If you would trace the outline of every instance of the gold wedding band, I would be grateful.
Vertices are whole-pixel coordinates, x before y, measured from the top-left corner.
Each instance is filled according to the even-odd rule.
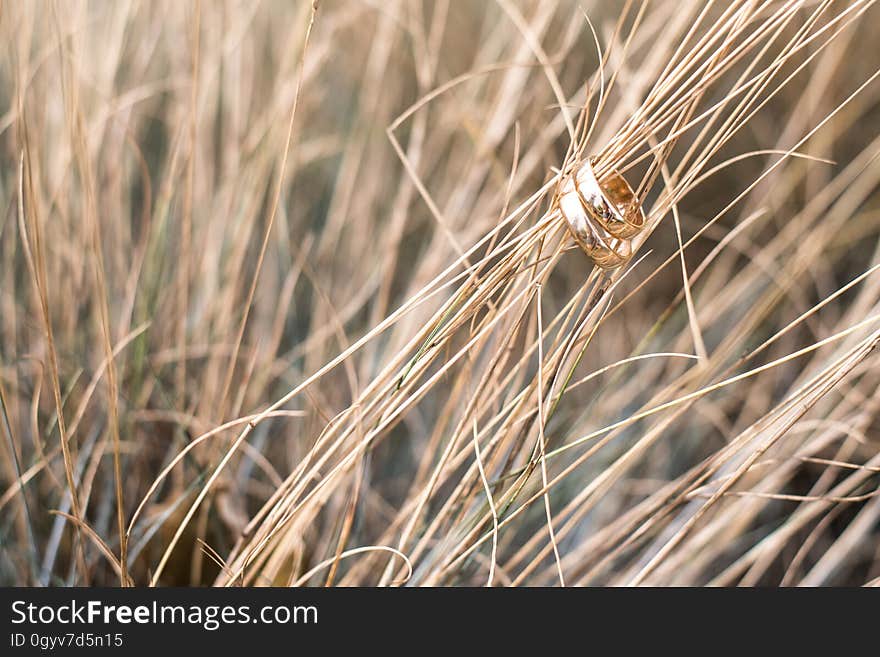
[[[629,184],[618,171],[612,170],[604,176],[601,185],[596,176],[591,158],[562,182],[557,202],[560,211],[567,222],[569,230],[576,242],[599,267],[612,270],[625,262],[631,254],[631,246],[629,240],[642,230],[646,222],[644,212]]]

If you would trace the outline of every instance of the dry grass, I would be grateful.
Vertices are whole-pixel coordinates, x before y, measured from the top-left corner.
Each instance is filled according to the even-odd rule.
[[[873,0],[756,0],[665,2],[448,1],[310,2],[40,2],[2,3],[0,223],[1,582],[18,584],[419,585],[857,585],[880,582],[880,165],[880,84],[876,48],[880,11]],[[587,155],[598,156],[597,171],[621,170],[639,194],[649,220],[626,266],[600,271],[574,244],[552,202],[560,179]]]

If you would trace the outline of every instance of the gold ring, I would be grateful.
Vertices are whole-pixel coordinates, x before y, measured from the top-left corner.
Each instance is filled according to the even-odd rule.
[[[612,170],[600,184],[593,170],[593,159],[586,161],[576,172],[563,180],[557,200],[559,210],[567,222],[569,230],[575,240],[590,258],[601,268],[613,269],[624,263],[631,254],[630,238],[638,234],[645,226],[645,215],[631,187],[619,172]]]

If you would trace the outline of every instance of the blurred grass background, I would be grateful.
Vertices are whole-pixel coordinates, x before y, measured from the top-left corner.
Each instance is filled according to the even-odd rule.
[[[547,182],[571,143],[548,70],[553,71],[573,117],[595,89],[600,60],[590,25],[608,55],[604,82],[616,75],[589,149],[599,151],[625,126],[692,25],[709,33],[726,8],[703,2],[388,1],[325,0],[314,16],[309,2],[99,2],[33,2],[0,4],[0,391],[2,395],[0,584],[118,584],[121,516],[127,529],[125,567],[134,583],[148,583],[176,531],[182,531],[158,584],[211,584],[254,535],[250,520],[293,488],[290,477],[315,461],[335,421],[367,408],[369,387],[457,289],[449,287],[374,336],[371,332]],[[459,363],[382,432],[272,548],[275,559],[253,583],[290,583],[329,558],[338,583],[373,584],[401,564],[379,552],[339,561],[342,548],[388,544],[406,553],[422,538],[412,583],[480,585],[497,558],[496,583],[554,584],[560,566],[571,584],[626,584],[650,559],[664,555],[650,584],[862,584],[880,578],[877,355],[871,351],[849,370],[838,353],[820,349],[700,398],[685,414],[659,413],[626,426],[622,435],[562,477],[549,496],[566,529],[559,538],[560,565],[548,549],[545,508],[533,503],[505,529],[491,558],[487,543],[451,566],[456,545],[493,529],[476,471],[457,464],[435,485],[430,475],[448,444],[471,434],[469,402],[480,398],[479,376]],[[777,11],[792,10],[767,52],[768,62],[802,29],[842,28],[828,44],[817,38],[780,66],[775,82],[794,77],[729,139],[705,168],[752,151],[788,149],[822,122],[822,127],[796,150],[829,161],[789,158],[684,251],[699,326],[708,356],[697,377],[684,359],[636,362],[566,392],[544,430],[554,447],[660,403],[745,370],[741,358],[815,306],[821,306],[774,342],[751,367],[783,358],[875,315],[880,297],[875,273],[836,297],[834,292],[879,263],[880,87],[873,81],[832,115],[877,70],[880,15],[873,2],[732,2],[746,18],[740,42]],[[665,215],[637,255],[646,258],[614,288],[614,302],[626,300],[595,333],[577,366],[577,378],[636,354],[695,351],[679,262],[659,268],[679,247],[671,215]],[[683,197],[676,206],[687,241],[779,158],[764,152],[721,169]],[[364,336],[371,338],[284,407],[290,413],[257,424],[186,525],[183,517],[248,418],[293,389]],[[593,263],[571,248],[559,257],[541,290],[543,319],[556,317],[589,279]],[[816,371],[843,377],[788,423],[766,456],[757,445],[775,431],[779,406]],[[709,511],[695,512],[730,471],[715,463],[704,480],[692,474],[716,459],[730,466],[760,452],[759,464]],[[467,357],[476,365],[506,349],[521,354],[537,339],[532,314],[516,340],[488,342]],[[530,450],[514,439],[500,444],[493,482],[523,466]],[[133,516],[157,476],[193,439],[244,417],[188,453]],[[748,56],[706,87],[705,107],[724,101]],[[540,367],[529,360],[498,386],[515,388]],[[691,519],[701,524],[667,555],[662,546]],[[693,145],[696,127],[669,154],[670,167]],[[452,335],[427,377],[465,342]],[[535,223],[551,202],[549,195],[538,202],[518,232]],[[575,462],[572,450],[549,464],[553,476]],[[300,583],[331,583],[324,570]],[[490,245],[471,257],[496,262]],[[849,337],[870,341],[873,324]],[[646,205],[660,198],[660,187],[649,190]]]

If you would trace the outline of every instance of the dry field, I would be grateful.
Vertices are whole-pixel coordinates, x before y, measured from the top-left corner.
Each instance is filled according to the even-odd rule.
[[[172,1],[5,1],[0,12],[0,583],[24,585],[416,586],[705,585],[880,585],[880,9],[874,0],[491,0]],[[614,267],[602,268],[573,240],[557,204],[561,187],[589,160],[602,182],[619,172],[633,188],[647,218]]]

